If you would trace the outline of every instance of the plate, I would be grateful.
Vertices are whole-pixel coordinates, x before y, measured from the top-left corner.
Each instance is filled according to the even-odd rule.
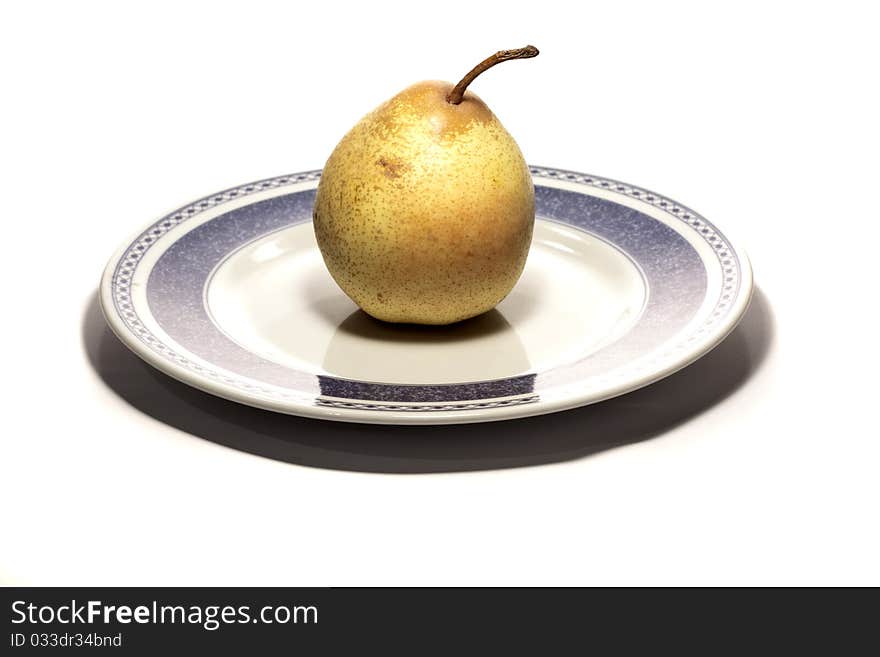
[[[101,280],[100,297],[104,315],[116,335],[141,358],[170,376],[217,396],[278,412],[341,421],[393,424],[447,424],[498,420],[552,412],[597,402],[647,385],[678,370],[712,349],[733,329],[746,310],[752,291],[751,269],[744,253],[712,223],[683,205],[645,189],[596,176],[533,166],[537,213],[533,243],[523,275],[511,294],[492,312],[446,328],[388,324],[370,318],[342,293],[326,271],[314,238],[311,216],[320,170],[254,182],[208,196],[164,216],[131,239],[111,259]]]

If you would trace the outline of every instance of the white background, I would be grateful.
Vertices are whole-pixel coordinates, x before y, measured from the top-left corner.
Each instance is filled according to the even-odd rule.
[[[29,584],[481,584],[879,584],[877,378],[878,140],[878,22],[867,3],[446,2],[440,3],[142,3],[6,3],[0,12],[3,220],[3,426],[0,447],[0,582]],[[291,419],[289,441],[280,421],[213,402],[154,376],[105,335],[92,298],[104,263],[130,233],[188,200],[249,180],[320,167],[341,135],[367,111],[416,80],[456,79],[486,54],[528,43],[542,49],[538,59],[506,64],[481,77],[473,88],[495,110],[531,162],[612,177],[653,189],[693,207],[746,245],[761,290],[741,329],[708,358],[667,381],[596,410],[459,431],[345,429]],[[251,441],[301,455],[301,466],[231,448]],[[383,474],[356,470],[438,469],[444,460],[471,473]]]

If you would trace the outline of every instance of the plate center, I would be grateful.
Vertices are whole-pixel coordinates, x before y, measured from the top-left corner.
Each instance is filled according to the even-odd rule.
[[[433,384],[489,380],[537,372],[588,356],[621,337],[636,323],[648,295],[641,272],[631,260],[615,248],[586,232],[555,222],[538,219],[526,268],[514,290],[496,309],[477,318],[447,327],[425,327],[382,323],[364,314],[336,285],[325,268],[310,223],[299,224],[262,237],[231,254],[217,268],[204,291],[209,314],[220,330],[242,347],[268,360],[299,371],[376,383]]]

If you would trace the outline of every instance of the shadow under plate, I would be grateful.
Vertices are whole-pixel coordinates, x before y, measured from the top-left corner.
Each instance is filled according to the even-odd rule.
[[[748,311],[737,328],[716,348],[690,366],[654,384],[607,401],[557,413],[497,422],[443,426],[394,426],[355,424],[303,418],[253,408],[204,393],[159,372],[128,350],[107,327],[94,294],[89,301],[82,323],[82,339],[89,363],[106,385],[134,408],[166,424],[200,438],[249,453],[300,465],[341,470],[383,473],[417,473],[471,471],[537,465],[580,458],[606,449],[650,439],[715,405],[742,386],[760,368],[772,346],[774,335],[773,315],[765,296],[756,288]]]

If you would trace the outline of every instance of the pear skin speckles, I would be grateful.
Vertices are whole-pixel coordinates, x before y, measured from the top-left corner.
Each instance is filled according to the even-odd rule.
[[[445,325],[489,311],[509,293],[520,276],[528,254],[534,222],[534,190],[529,170],[515,141],[481,100],[468,91],[461,105],[452,105],[444,100],[452,84],[428,81],[408,88],[367,115],[344,136],[326,163],[318,189],[314,213],[314,231],[328,270],[344,292],[366,312],[385,321]]]

